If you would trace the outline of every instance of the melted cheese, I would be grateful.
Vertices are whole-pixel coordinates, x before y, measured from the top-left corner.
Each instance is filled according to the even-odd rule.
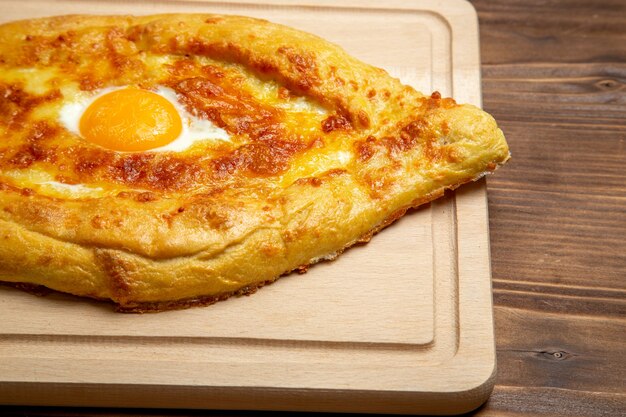
[[[0,175],[0,179],[4,180],[16,186],[23,188],[28,188],[34,190],[40,194],[52,197],[68,199],[95,198],[116,194],[121,190],[113,188],[106,190],[103,187],[83,184],[69,184],[60,182],[54,179],[52,175],[44,171],[38,170],[19,171],[18,169],[4,172]]]
[[[91,187],[81,184],[67,184],[56,181],[47,181],[37,184],[44,194],[55,195],[66,197],[77,197],[81,198],[88,197],[98,197],[102,195],[103,189],[99,187]]]

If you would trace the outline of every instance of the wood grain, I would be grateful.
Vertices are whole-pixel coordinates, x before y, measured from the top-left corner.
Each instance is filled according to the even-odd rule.
[[[626,405],[626,116],[626,2],[605,0],[592,2],[569,0],[535,1],[476,1],[481,33],[484,108],[497,118],[511,144],[513,159],[506,168],[488,180],[498,371],[496,387],[488,403],[475,413],[480,416],[624,416]]]
[[[486,416],[621,416],[626,408],[626,39],[626,2],[622,0],[472,0],[479,13],[481,34],[484,107],[499,120],[512,148],[513,160],[488,180],[498,371],[496,387],[488,403],[471,415]],[[123,415],[232,416],[265,415],[269,413],[32,408],[13,407],[1,410],[9,416],[104,416]]]

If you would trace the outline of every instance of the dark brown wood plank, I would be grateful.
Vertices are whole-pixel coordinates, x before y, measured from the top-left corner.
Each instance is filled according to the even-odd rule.
[[[626,132],[543,125],[506,121],[501,125],[510,142],[513,158],[507,166],[488,180],[493,272],[494,279],[533,281],[554,284],[620,289],[626,291],[626,248],[624,243],[626,234]]]
[[[511,281],[504,281],[496,280],[494,284],[494,299],[497,306],[507,306],[522,309],[532,306],[536,312],[540,312],[544,314],[561,314],[573,322],[582,319],[577,316],[589,316],[609,320],[621,317],[623,322],[626,317],[626,301],[624,301],[624,292],[614,291],[609,298],[599,295],[585,287],[577,287],[571,288],[581,295],[570,295],[556,294],[547,290],[555,288],[542,285],[530,284]],[[532,330],[536,331],[548,326],[548,324],[535,322],[536,327]],[[626,354],[626,349],[621,345],[621,352]],[[600,294],[608,291],[599,291]],[[560,287],[559,292],[564,291]]]
[[[626,311],[621,318],[605,315],[573,314],[559,311],[551,312],[526,309],[522,303],[515,308],[501,306],[510,302],[506,300],[499,300],[496,310],[496,331],[501,341],[498,347],[498,385],[510,387],[542,387],[578,391],[611,393],[624,395],[621,401],[626,401],[626,364],[621,354],[624,350],[624,335],[626,335]],[[567,302],[561,297],[554,297],[550,302],[557,303]],[[536,330],[543,329],[543,333]]]
[[[500,386],[494,392],[487,403],[473,415],[483,417],[522,417],[527,416],[540,417],[556,417],[560,416],[575,417],[612,417],[623,416],[626,403],[626,397],[618,394],[608,394],[600,392],[594,392],[574,391],[555,388],[513,387],[505,386]]]
[[[542,126],[560,126],[619,133],[623,135],[626,128],[626,120],[623,116],[626,109],[626,62],[617,64],[547,64],[483,65],[483,79],[484,105],[500,122],[522,122]]]
[[[484,108],[495,116],[509,140],[513,156],[511,162],[488,180],[498,370],[496,388],[488,403],[474,414],[482,416],[614,416],[626,414],[626,1],[547,0],[543,1],[502,0],[473,0],[480,17]]]
[[[483,64],[498,64],[550,62],[560,63],[573,62],[626,62],[626,34],[624,30],[626,26],[626,2],[619,0],[588,1],[584,0],[547,0],[543,1],[513,0],[471,0],[479,13],[481,28],[482,58]]]

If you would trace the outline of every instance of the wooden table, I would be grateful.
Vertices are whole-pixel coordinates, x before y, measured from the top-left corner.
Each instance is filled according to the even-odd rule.
[[[476,414],[481,416],[522,415],[607,416],[626,415],[626,86],[626,0],[608,0],[589,2],[577,0],[528,1],[524,0],[472,1],[480,16],[484,107],[500,122],[514,153],[510,165],[488,180],[498,370],[497,385],[489,402]]]
[[[581,0],[472,0],[480,16],[484,106],[499,121],[509,141],[514,159],[488,180],[498,368],[497,384],[490,401],[471,415],[484,416],[558,415],[569,416],[617,416],[626,414],[626,0],[585,1]],[[243,416],[272,415],[276,413],[142,410],[113,410],[6,407],[0,409],[0,415],[29,416],[111,416],[116,415],[145,416]]]

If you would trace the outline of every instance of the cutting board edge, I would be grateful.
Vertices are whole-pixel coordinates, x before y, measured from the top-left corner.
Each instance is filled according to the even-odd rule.
[[[270,387],[227,387],[111,384],[4,382],[0,394],[0,404],[7,405],[137,408],[196,409],[319,412],[374,413],[447,415],[463,414],[476,409],[487,400],[493,390],[494,372],[487,380],[464,391],[456,391],[453,396],[445,392],[426,392],[359,390],[290,389]]]

